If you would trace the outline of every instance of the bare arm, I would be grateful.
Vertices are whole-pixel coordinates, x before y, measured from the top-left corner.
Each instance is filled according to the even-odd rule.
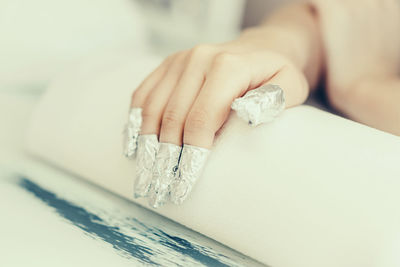
[[[320,22],[326,68],[327,80],[326,86],[327,94],[332,106],[350,118],[379,129],[400,135],[400,80],[400,2],[396,0],[337,0],[333,1],[319,0],[313,0]]]
[[[299,3],[286,6],[275,12],[269,17],[258,27],[246,29],[242,35],[242,39],[248,39],[254,42],[260,42],[267,48],[278,51],[286,56],[300,69],[304,72],[311,89],[315,88],[318,82],[321,72],[323,62],[322,51],[322,46],[317,14],[313,5],[306,3]]]

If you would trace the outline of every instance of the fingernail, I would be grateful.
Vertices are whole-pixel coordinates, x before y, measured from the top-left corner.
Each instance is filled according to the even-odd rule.
[[[151,184],[153,167],[158,149],[159,145],[157,135],[153,134],[148,135],[139,135],[137,145],[137,151],[136,160],[137,166],[135,183],[134,184],[134,197],[137,198],[142,197],[146,197],[148,193]]]
[[[134,156],[137,146],[137,140],[140,130],[142,122],[142,109],[140,108],[131,108],[130,113],[129,111],[128,121],[125,127],[124,134],[125,134],[124,143],[124,153],[127,158],[131,158]]]
[[[177,145],[166,143],[160,143],[159,148],[153,168],[153,172],[152,181],[149,194],[149,203],[152,207],[156,208],[164,204],[168,199],[170,189],[170,185],[175,178],[178,168],[179,160],[182,148],[182,147]]]
[[[237,115],[242,119],[246,121],[249,125],[256,126],[262,123],[270,122],[271,121],[280,114],[280,113],[285,107],[285,103],[284,92],[280,86],[271,84],[267,84],[255,89],[249,91],[242,97],[235,99],[231,106],[232,109],[236,111]]]
[[[187,198],[196,182],[201,175],[208,157],[210,150],[204,148],[188,145],[184,145],[182,150],[178,173],[179,173],[171,185],[170,200],[176,204],[180,204]]]

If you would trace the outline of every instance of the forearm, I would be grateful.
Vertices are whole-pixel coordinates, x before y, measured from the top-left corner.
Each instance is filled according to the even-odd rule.
[[[326,95],[332,107],[336,109],[348,117],[376,128],[400,135],[398,99],[400,99],[400,39],[398,34],[400,30],[400,5],[398,0],[346,0],[340,1],[310,0],[317,10],[323,43],[324,57],[326,61]]]
[[[320,38],[318,22],[316,14],[312,6],[305,3],[293,4],[276,11],[272,16],[268,18],[258,27],[246,29],[242,34],[240,39],[259,43],[267,48],[285,55],[296,67],[303,71],[308,81],[310,88],[315,88],[319,79],[322,67],[322,50]]]
[[[399,103],[400,97],[400,77],[386,77],[388,78],[365,80],[367,79],[362,79],[354,84],[352,90],[348,92],[346,101],[343,101],[342,110],[351,118],[357,121],[362,122],[373,127],[398,135],[400,135],[400,107]]]

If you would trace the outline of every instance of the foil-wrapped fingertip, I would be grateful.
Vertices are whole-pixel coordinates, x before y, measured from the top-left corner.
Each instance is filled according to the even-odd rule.
[[[133,194],[135,200],[136,199],[142,198],[147,196],[148,195],[144,195],[140,193],[134,192],[134,196]]]
[[[148,193],[151,184],[154,164],[159,145],[157,135],[153,134],[149,134],[147,135],[139,135],[138,140],[138,145],[136,153],[137,164],[136,165],[136,177],[134,185],[134,194],[135,198],[142,197],[146,197]]]
[[[135,135],[132,134],[132,131],[127,124],[125,127],[124,132],[124,140],[123,147],[124,145],[123,153],[126,158],[131,159],[135,156],[135,154],[137,146],[137,140],[135,136]]]
[[[148,196],[148,204],[153,208],[157,208],[164,205],[168,200],[169,198],[169,185],[160,183],[160,181],[155,181],[155,184],[152,184],[149,192],[147,196]]]
[[[182,204],[186,199],[191,191],[191,187],[190,183],[186,180],[184,180],[179,178],[174,181],[171,186],[170,197],[170,201],[175,204],[178,205]]]
[[[143,197],[147,197],[149,190],[151,181],[151,177],[146,176],[144,177],[136,177],[136,178],[134,186],[134,197],[135,199]]]
[[[124,133],[124,153],[125,157],[129,158],[133,158],[134,157],[137,146],[137,138],[138,138],[142,122],[142,109],[140,108],[131,108],[129,113],[128,120],[125,126]]]
[[[159,194],[149,195],[148,203],[151,207],[156,209],[165,204],[166,201],[165,201],[163,197],[162,198]]]
[[[176,176],[177,172],[177,167],[179,163],[179,159],[181,154],[182,147],[174,144],[164,143],[160,143],[157,155],[155,161],[153,169],[152,180],[149,195],[149,205],[156,208],[164,204],[169,198],[170,186],[174,180]]]
[[[249,91],[242,97],[238,98],[234,100],[231,106],[232,110],[235,110],[238,116],[252,126],[256,126],[262,123],[270,122],[281,113],[281,112],[285,107],[285,103],[284,92],[280,86],[271,84],[268,84]]]
[[[170,192],[170,200],[175,204],[182,204],[187,198],[192,190],[194,185],[201,175],[207,160],[210,150],[203,148],[190,145],[184,145],[182,151],[179,166],[178,176],[171,185]]]

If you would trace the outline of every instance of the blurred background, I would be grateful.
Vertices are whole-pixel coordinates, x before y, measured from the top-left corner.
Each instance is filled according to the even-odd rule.
[[[290,0],[187,0],[71,0],[0,0],[0,90],[20,89],[34,91],[43,90],[54,76],[78,61],[91,56],[118,49],[127,49],[139,56],[154,53],[162,56],[204,42],[220,42],[234,38],[242,28],[257,24],[261,19],[278,6]]]

